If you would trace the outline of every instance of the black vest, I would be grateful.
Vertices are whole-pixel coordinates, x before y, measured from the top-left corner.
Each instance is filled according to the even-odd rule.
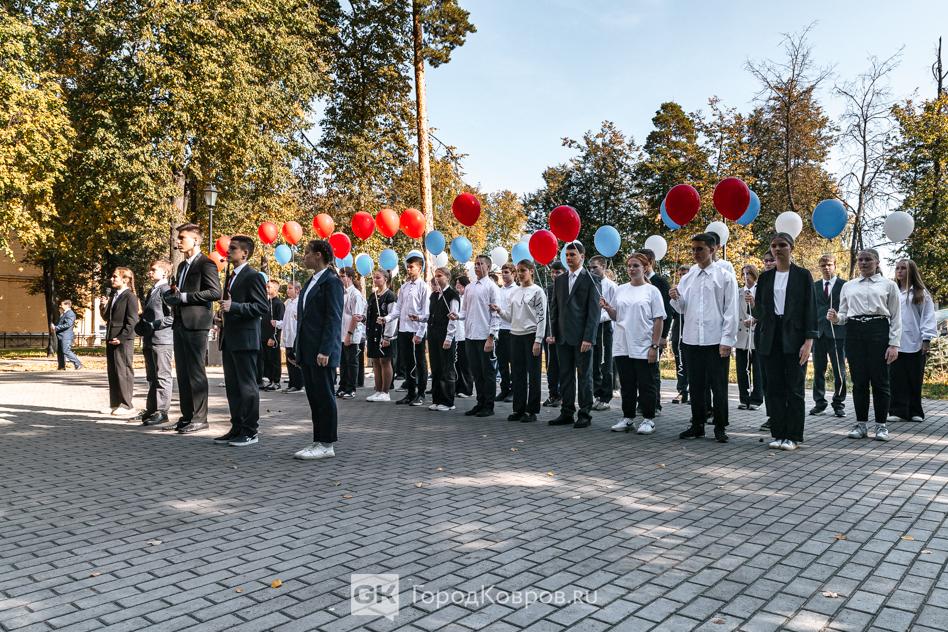
[[[448,316],[450,312],[449,306],[452,301],[460,301],[459,295],[453,288],[448,287],[442,293],[432,292],[430,298],[428,328],[428,338],[442,341],[446,338],[449,321]]]

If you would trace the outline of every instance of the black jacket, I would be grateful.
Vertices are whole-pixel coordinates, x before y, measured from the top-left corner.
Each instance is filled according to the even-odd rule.
[[[248,264],[238,274],[231,285],[229,295],[232,302],[229,312],[222,312],[221,349],[233,352],[240,351],[258,351],[261,346],[261,318],[269,317],[269,309],[265,283],[260,273]]]
[[[280,337],[280,330],[271,325],[270,320],[280,321],[284,319],[285,311],[285,305],[279,297],[274,297],[273,299],[267,298],[267,312],[263,317],[261,323],[261,337],[262,347],[266,345],[266,340],[272,339],[279,347]]]
[[[845,339],[845,326],[831,326],[831,324],[826,318],[826,314],[830,308],[838,310],[842,288],[845,283],[843,279],[837,278],[834,285],[831,289],[829,299],[824,295],[824,281],[820,279],[814,282],[814,290],[816,303],[819,337],[833,338],[834,330],[836,339]]]
[[[187,304],[173,305],[174,328],[181,328],[194,331],[206,331],[211,328],[212,320],[212,305],[214,301],[220,300],[222,295],[219,274],[216,264],[201,252],[195,259],[184,281],[184,287],[179,283],[185,266],[187,262],[182,260],[176,271],[174,284],[180,292],[186,294]]]
[[[550,307],[550,316],[552,327],[552,334],[555,338],[556,344],[579,346],[583,341],[594,343],[601,313],[599,302],[601,291],[600,282],[582,267],[574,283],[573,291],[569,292],[569,271],[555,279],[553,297]]]
[[[670,286],[667,279],[655,272],[652,277],[648,279],[649,283],[658,289],[662,297],[666,315],[670,316],[675,312],[670,303],[670,295],[669,297]],[[672,317],[666,317],[663,322],[661,338],[667,340],[672,322]]]
[[[140,319],[135,329],[136,333],[143,337],[142,343],[144,347],[151,347],[157,345],[173,344],[172,328],[174,320],[173,311],[162,299],[163,288],[160,292],[149,291],[142,306],[142,311]]]
[[[137,296],[129,290],[125,290],[117,298],[113,295],[106,305],[100,305],[100,313],[106,321],[106,341],[116,339],[123,341],[135,340],[135,327],[139,319],[139,302]]]
[[[306,295],[307,290],[313,279],[308,280],[300,292],[298,327],[295,351],[297,360],[302,366],[317,366],[317,355],[322,354],[329,356],[328,368],[337,368],[340,363],[342,341],[341,336],[344,290],[341,281],[331,268],[327,268],[320,276],[312,290]]]
[[[765,271],[758,280],[753,315],[758,321],[757,328],[760,334],[757,350],[765,356],[772,353],[797,354],[807,338],[814,339],[818,336],[817,323],[817,314],[813,280],[810,271],[791,263],[787,284],[786,297],[782,322],[782,349],[773,349],[774,334],[777,323],[774,302],[774,284],[776,276],[776,269]]]

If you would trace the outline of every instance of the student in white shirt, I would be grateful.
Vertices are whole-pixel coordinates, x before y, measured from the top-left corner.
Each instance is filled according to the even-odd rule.
[[[512,336],[510,323],[500,319],[499,324],[499,337],[495,346],[495,354],[497,362],[497,367],[500,378],[500,391],[497,396],[497,400],[508,402],[512,402],[511,370]],[[515,281],[517,273],[513,263],[507,262],[501,268],[499,293],[500,301],[499,305],[508,311],[512,294],[518,287]]]
[[[592,366],[594,403],[592,409],[598,411],[610,410],[614,387],[613,370],[613,345],[614,323],[604,308],[601,313],[595,344],[593,350],[593,362]],[[599,255],[590,258],[588,264],[589,272],[601,282],[601,298],[605,299],[607,303],[614,304],[615,294],[619,286],[606,276],[606,258]]]
[[[681,439],[705,437],[704,424],[707,418],[705,391],[709,384],[713,398],[714,438],[723,444],[729,440],[725,428],[728,424],[727,393],[729,360],[736,338],[740,310],[737,304],[738,292],[735,277],[722,266],[715,265],[714,256],[717,246],[716,237],[702,232],[692,238],[691,248],[696,264],[680,283],[669,291],[672,307],[682,315],[683,326],[681,344],[685,356],[691,394],[691,427],[678,435]]]
[[[892,394],[889,409],[889,422],[910,420],[914,422],[924,421],[925,416],[922,406],[922,386],[931,340],[937,337],[934,303],[925,286],[915,262],[909,259],[901,259],[896,264],[896,282],[899,286],[901,299],[902,335],[898,358],[890,367]]]
[[[455,366],[457,377],[455,385],[455,394],[457,398],[465,399],[471,397],[474,392],[474,382],[467,356],[465,322],[459,319],[455,321],[457,325],[455,338],[457,353]],[[470,279],[465,275],[461,275],[455,280],[454,289],[458,294],[460,303],[459,312],[463,309],[464,295],[466,287],[470,284]]]
[[[610,304],[604,295],[600,300],[600,304],[614,322],[613,353],[619,373],[623,415],[619,422],[612,426],[610,430],[629,432],[633,427],[637,405],[641,407],[643,419],[637,429],[637,434],[651,434],[654,430],[654,422],[657,400],[652,365],[658,362],[663,325],[666,315],[663,299],[660,290],[646,281],[645,271],[649,264],[648,256],[636,252],[627,259],[627,268],[630,281],[618,287]]]
[[[389,314],[380,319],[380,325],[398,319],[397,358],[401,364],[405,377],[406,396],[395,403],[416,406],[423,406],[428,377],[427,358],[425,352],[430,290],[428,284],[421,278],[424,262],[420,256],[410,256],[406,262],[407,279],[399,289],[396,302]]]
[[[287,297],[283,319],[274,321],[274,326],[281,332],[280,340],[286,354],[288,378],[288,387],[281,392],[286,393],[297,393],[302,391],[303,379],[301,370],[295,356],[295,344],[298,326],[297,318],[298,302],[299,293],[301,286],[298,281],[290,281],[287,285]]]
[[[338,396],[344,399],[350,399],[354,398],[357,386],[358,364],[360,346],[365,333],[365,327],[364,322],[368,303],[362,293],[362,287],[361,283],[352,267],[344,267],[339,270],[339,277],[342,282],[345,291],[344,296],[341,337],[343,343]]]
[[[857,422],[849,433],[850,438],[858,439],[867,438],[870,392],[871,387],[875,421],[874,435],[876,440],[888,441],[889,434],[886,424],[890,401],[889,366],[897,359],[901,342],[901,296],[897,285],[892,281],[884,278],[879,271],[879,254],[873,249],[863,249],[856,255],[859,275],[847,282],[842,289],[838,311],[831,308],[825,316],[833,323],[846,326],[846,349],[852,381],[853,404]]]
[[[499,325],[499,316],[490,310],[490,304],[499,304],[499,288],[489,275],[492,263],[489,256],[480,255],[475,259],[474,266],[476,280],[465,288],[464,298],[460,313],[452,317],[464,320],[466,341],[466,356],[472,372],[477,398],[476,405],[464,413],[466,416],[487,417],[493,415],[496,390],[496,371],[494,367],[494,345],[498,337]]]
[[[540,411],[541,400],[540,393],[542,344],[546,330],[547,306],[545,290],[534,283],[535,265],[530,261],[524,260],[517,264],[517,274],[520,285],[511,293],[507,305],[491,305],[491,309],[510,325],[511,339],[512,391],[513,399],[512,414],[508,416],[507,421],[535,422]]]
[[[755,346],[756,328],[749,304],[744,303],[739,322],[736,353],[737,375],[739,398],[740,402],[738,409],[756,410],[763,402],[763,388],[761,382],[760,370],[761,362]],[[749,293],[753,298],[756,294],[759,273],[756,266],[749,264],[742,268],[745,285],[743,292],[745,298]]]

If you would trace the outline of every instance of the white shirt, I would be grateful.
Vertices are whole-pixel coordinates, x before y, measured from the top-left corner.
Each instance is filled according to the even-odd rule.
[[[306,302],[308,298],[308,294],[315,285],[320,277],[328,268],[324,268],[318,272],[313,274],[311,278],[311,282],[307,285],[302,298],[300,302],[300,310],[305,309]]]
[[[413,281],[406,281],[399,289],[396,302],[385,319],[387,323],[397,318],[399,323],[399,332],[410,333],[422,338],[426,335],[429,312],[429,305],[430,289],[427,283],[420,278]],[[410,316],[416,316],[418,320],[412,320]]]
[[[738,299],[738,289],[734,275],[728,271],[726,267],[713,263],[704,269],[694,266],[678,285],[679,299],[671,299],[671,306],[681,314],[683,324],[681,342],[691,345],[704,346],[718,345],[735,346],[740,310],[737,305]]]
[[[859,276],[846,282],[841,290],[838,314],[840,324],[845,324],[850,317],[865,316],[884,316],[890,320],[889,333],[889,346],[899,347],[901,338],[901,295],[897,285],[893,281],[885,279],[881,274],[877,273],[870,277]]]
[[[499,316],[488,308],[490,304],[499,304],[499,288],[488,276],[471,282],[465,289],[464,301],[461,308],[460,317],[465,323],[465,334],[467,340],[485,340],[492,334],[497,339],[499,328]]]
[[[567,271],[568,277],[568,289],[570,294],[572,293],[575,282],[582,270],[573,271],[569,270]]]
[[[466,340],[465,329],[465,324],[463,320],[459,318],[458,320],[454,321],[456,325],[455,336],[456,341],[460,343]],[[465,295],[460,296],[458,315],[463,311],[463,307],[465,300]]]
[[[181,304],[187,304],[187,293],[181,291],[185,281],[191,270],[192,265],[196,259],[201,253],[200,250],[186,260],[186,265],[182,272],[181,278],[176,280],[177,285],[180,295]]]
[[[513,283],[508,286],[501,286],[499,289],[499,301],[498,305],[502,311],[510,311],[511,294],[519,287]],[[499,322],[499,329],[510,331],[512,327],[510,322],[502,318]]]
[[[775,269],[774,292],[774,309],[776,315],[781,316],[784,314],[785,308],[789,270],[784,272]]]
[[[344,341],[347,334],[352,331],[351,343],[356,344],[360,344],[365,332],[365,326],[364,321],[360,321],[352,328],[352,316],[360,315],[364,317],[366,313],[367,304],[366,300],[362,294],[353,284],[344,290],[344,299],[341,329],[342,340]]]
[[[231,278],[227,287],[228,294],[229,293],[239,273],[247,264],[247,262],[244,262],[233,269]]]
[[[446,305],[448,314],[460,312],[461,301],[457,298],[453,299],[449,302],[445,298],[443,292],[439,290],[436,292],[432,292],[432,297],[438,296],[434,301],[443,301]],[[445,337],[445,342],[452,343],[456,339],[459,320],[453,320],[449,318],[447,325]],[[429,314],[430,312],[430,304],[429,306]]]
[[[610,305],[615,305],[615,298],[619,286],[612,280],[606,277],[600,278],[601,284],[601,297]],[[600,323],[609,322],[611,319],[605,309],[601,309]]]
[[[744,288],[739,297],[740,305],[740,314],[736,345],[737,349],[750,350],[754,350],[754,332],[757,324],[746,326],[744,321],[752,318],[752,308],[744,299],[744,295],[748,292],[756,298],[756,294],[757,284],[750,288]]]
[[[297,308],[299,296],[285,300],[285,314],[283,320],[276,321],[276,328],[281,330],[281,343],[284,348],[294,348],[298,328],[297,313]]]
[[[915,353],[921,350],[923,341],[930,341],[937,337],[936,323],[934,305],[931,295],[925,290],[922,304],[914,304],[912,290],[901,291],[902,302],[901,311],[902,335],[901,339],[900,352],[905,353]]]
[[[615,328],[613,336],[613,357],[624,356],[637,359],[647,359],[652,343],[654,322],[655,318],[666,319],[666,314],[661,293],[657,288],[647,283],[634,287],[630,282],[617,287],[614,301],[609,304],[615,306],[616,311]]]
[[[512,334],[520,336],[529,335],[535,335],[535,342],[542,343],[546,330],[547,308],[546,293],[544,289],[534,284],[527,287],[518,287],[511,295],[508,308],[501,307],[500,318],[508,323]]]

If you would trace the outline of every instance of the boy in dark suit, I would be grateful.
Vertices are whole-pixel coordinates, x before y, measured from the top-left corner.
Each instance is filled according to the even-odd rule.
[[[134,381],[133,360],[135,333],[135,327],[139,319],[139,303],[134,291],[134,274],[129,268],[119,267],[113,271],[110,281],[113,293],[107,301],[100,302],[100,312],[106,323],[106,352],[109,389],[109,415],[128,419],[134,417],[138,414],[133,405],[133,391]]]
[[[813,394],[814,407],[810,411],[810,415],[821,414],[827,407],[825,381],[827,358],[831,362],[834,376],[834,393],[832,399],[832,407],[836,417],[845,417],[846,380],[845,327],[835,326],[825,318],[818,318],[818,336],[813,345],[813,361],[814,371]],[[838,310],[842,288],[845,282],[837,276],[835,257],[830,254],[825,254],[818,259],[822,278],[814,283],[814,290],[817,314],[825,314],[831,309]]]
[[[154,285],[145,298],[141,317],[135,331],[142,336],[142,351],[145,359],[146,377],[149,387],[145,408],[139,418],[143,425],[149,426],[167,423],[173,387],[172,367],[173,345],[173,311],[162,299],[162,294],[168,290],[168,281],[172,268],[171,263],[165,260],[157,260],[150,266],[148,274]]]
[[[57,338],[57,364],[58,370],[65,370],[65,363],[68,359],[73,365],[76,370],[81,369],[83,365],[72,349],[74,334],[73,330],[76,320],[76,314],[72,308],[72,304],[70,300],[63,300],[60,304],[61,315],[55,326],[50,326]]]
[[[261,338],[261,319],[270,312],[264,280],[258,271],[249,265],[248,261],[254,250],[254,242],[249,236],[236,235],[231,238],[228,259],[233,269],[225,283],[221,304],[222,324],[220,343],[222,354],[226,393],[229,405],[231,428],[225,435],[214,439],[215,443],[239,447],[258,443],[259,393],[256,382],[256,370]]]
[[[303,287],[298,304],[298,327],[295,354],[303,373],[305,390],[313,417],[313,443],[294,454],[294,458],[306,461],[335,457],[333,444],[337,441],[337,411],[333,388],[334,370],[339,367],[342,343],[341,336],[344,290],[339,278],[329,267],[333,254],[329,243],[324,240],[312,240],[307,245],[303,257],[305,267],[315,272]]]

